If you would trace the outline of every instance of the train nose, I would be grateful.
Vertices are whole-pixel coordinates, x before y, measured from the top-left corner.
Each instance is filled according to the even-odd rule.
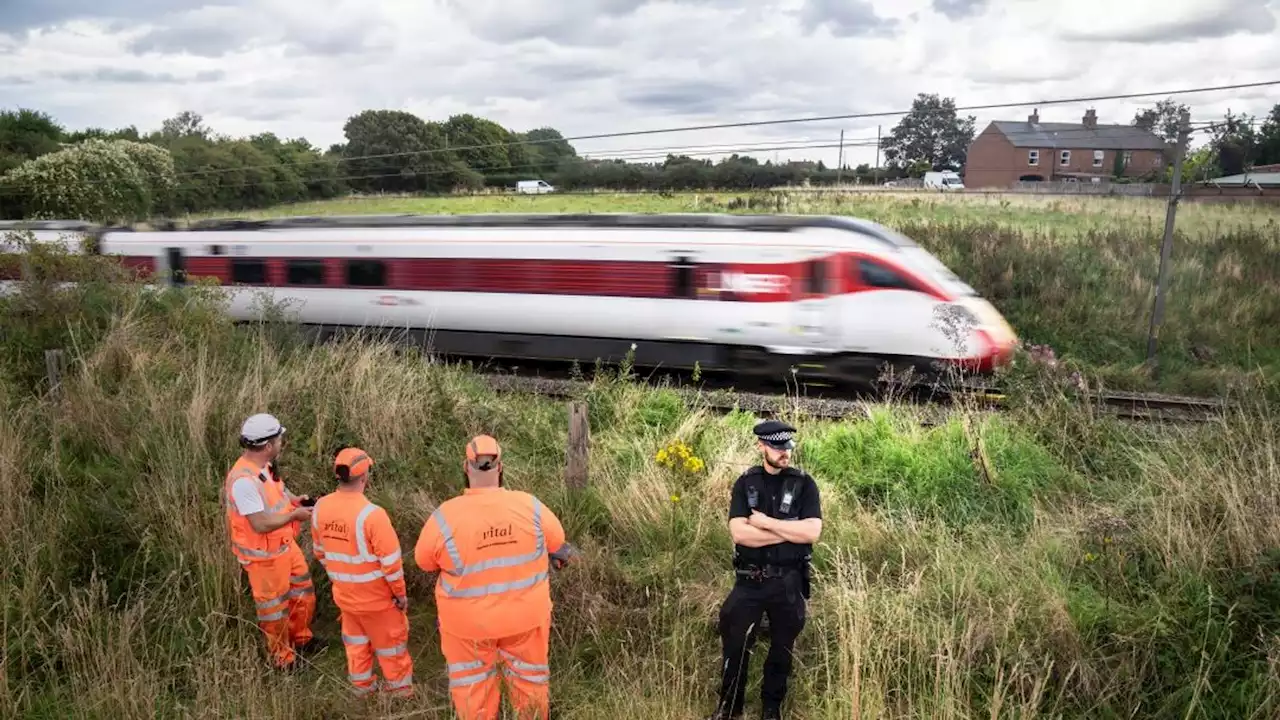
[[[969,358],[970,363],[976,366],[979,371],[988,372],[1006,365],[1011,361],[1018,342],[1017,334],[1000,312],[988,301],[977,298],[969,298],[963,305],[973,313],[977,321],[973,329],[978,343],[975,356]]]

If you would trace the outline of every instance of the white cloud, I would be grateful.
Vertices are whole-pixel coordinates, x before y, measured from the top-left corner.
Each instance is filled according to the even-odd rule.
[[[1280,4],[1263,0],[1086,0],[1064,5],[1032,0],[860,0],[854,3],[829,0],[561,0],[552,4],[487,0],[318,0],[307,5],[285,0],[3,0],[0,17],[0,106],[44,109],[70,127],[135,125],[147,131],[183,109],[198,111],[216,131],[239,135],[268,131],[284,136],[304,136],[321,147],[340,141],[346,118],[367,108],[397,108],[439,121],[456,112],[475,112],[518,130],[551,125],[569,136],[770,119],[903,110],[918,92],[940,93],[964,106],[1151,91],[1280,79]],[[834,143],[844,129],[849,163],[872,162],[875,148],[856,145],[894,127],[897,117],[650,135],[576,143],[581,151],[804,141]],[[1196,119],[1211,119],[1229,108],[1261,115],[1280,99],[1279,86],[1255,91],[1184,96]],[[1101,122],[1126,122],[1152,99],[1095,103]],[[1045,120],[1076,121],[1087,106],[1040,105]],[[979,130],[990,120],[1023,118],[1031,107],[977,113]],[[817,157],[834,164],[836,149],[776,152],[778,159]]]

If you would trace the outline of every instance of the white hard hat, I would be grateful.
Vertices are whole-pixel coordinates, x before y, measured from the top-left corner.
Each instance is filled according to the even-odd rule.
[[[258,444],[285,432],[285,428],[276,417],[270,414],[260,413],[249,417],[242,426],[241,433],[241,438],[251,444]]]

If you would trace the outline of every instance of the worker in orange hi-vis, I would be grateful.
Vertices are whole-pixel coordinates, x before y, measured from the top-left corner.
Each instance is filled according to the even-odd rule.
[[[224,499],[232,551],[246,572],[256,607],[258,625],[267,636],[267,650],[275,666],[282,669],[294,669],[297,665],[297,651],[310,651],[322,648],[324,644],[314,637],[310,625],[315,613],[316,599],[306,559],[296,542],[296,525],[310,519],[310,497],[291,494],[271,469],[282,451],[285,429],[274,416],[264,413],[251,416],[242,425],[239,442],[243,450],[225,478]]]
[[[384,690],[389,694],[408,696],[413,694],[412,661],[407,646],[408,639],[407,596],[399,540],[386,511],[366,498],[364,492],[369,482],[373,461],[366,452],[357,448],[344,448],[335,457],[335,472],[339,489],[317,500],[312,517],[313,551],[331,579],[334,599],[340,611],[342,637],[348,663],[348,676],[357,694],[364,695],[376,689],[373,667],[375,655],[382,670]]]
[[[498,720],[500,703],[497,663],[501,660],[510,698],[519,718],[547,718],[549,713],[549,636],[552,608],[548,577],[549,561],[561,568],[571,548],[566,544],[564,530],[556,515],[531,494],[504,488],[501,449],[495,439],[483,434],[468,442],[463,470],[468,484],[463,494],[443,502],[425,522],[413,553],[418,566],[428,572],[440,571],[436,587],[440,636],[454,709],[462,720]]]

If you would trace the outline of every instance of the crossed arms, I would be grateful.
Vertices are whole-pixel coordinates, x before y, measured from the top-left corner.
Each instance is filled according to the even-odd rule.
[[[786,542],[802,544],[813,544],[818,540],[823,522],[820,518],[811,518],[799,520],[784,520],[773,518],[753,509],[750,517],[735,517],[730,520],[729,527],[733,542],[748,547],[761,547]]]

